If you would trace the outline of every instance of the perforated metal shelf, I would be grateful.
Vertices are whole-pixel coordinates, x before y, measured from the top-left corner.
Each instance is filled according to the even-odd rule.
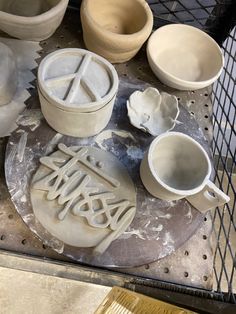
[[[147,278],[158,279],[169,282],[183,284],[183,285],[207,289],[212,289],[212,273],[213,265],[211,244],[210,240],[211,228],[211,221],[209,216],[207,216],[202,226],[197,232],[189,241],[173,254],[157,262],[137,268],[118,270],[121,272],[143,277]],[[44,259],[48,258],[63,262],[70,260],[46,247],[33,235],[17,213],[12,203],[5,183],[3,163],[6,139],[0,140],[0,162],[1,166],[0,173],[0,249],[38,256]],[[196,119],[209,141],[212,139],[212,132],[211,115],[212,105],[210,99],[210,89],[206,89],[193,92],[185,92],[175,91],[159,83],[152,73],[148,65],[145,54],[144,48],[134,59],[125,64],[121,64],[116,66],[119,76],[138,79],[145,81],[162,90],[169,92],[175,93],[181,103]],[[42,57],[55,50],[66,47],[79,47],[84,48],[79,20],[79,12],[70,10],[69,9],[61,26],[56,33],[49,40],[41,42],[42,48],[41,55]],[[29,100],[27,104],[29,108],[38,108],[39,106],[37,91],[32,89],[31,92],[32,96]]]

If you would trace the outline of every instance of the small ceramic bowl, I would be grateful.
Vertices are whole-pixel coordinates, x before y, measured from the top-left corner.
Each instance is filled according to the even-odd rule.
[[[181,90],[197,90],[208,86],[217,80],[221,73],[223,68],[224,62],[223,56],[220,48],[216,42],[208,35],[204,32],[194,27],[180,24],[172,24],[160,28],[153,33],[148,42],[147,49],[147,55],[150,66],[157,77],[165,84],[171,87]]]
[[[44,40],[50,37],[56,30],[61,23],[65,13],[69,0],[56,0],[52,1],[38,0],[0,0],[0,29],[6,33],[14,37],[25,40],[39,41]]]
[[[175,127],[177,118],[179,114],[178,101],[176,97],[167,93],[160,93],[156,88],[148,87],[144,92],[136,91],[132,94],[127,102],[127,106],[128,114],[131,124],[137,128],[149,133],[154,136],[157,136],[161,134],[171,130]]]
[[[83,0],[81,7],[81,19],[83,31],[83,36],[86,47],[90,50],[104,57],[112,63],[119,63],[127,61],[135,55],[150,35],[153,25],[153,16],[148,4],[145,0],[92,0]]]

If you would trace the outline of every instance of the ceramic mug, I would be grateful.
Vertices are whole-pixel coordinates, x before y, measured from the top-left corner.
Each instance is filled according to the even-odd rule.
[[[170,132],[157,137],[151,144],[141,164],[140,173],[142,181],[147,190],[154,196],[160,199],[172,201],[186,198],[194,207],[203,212],[229,202],[230,198],[217,187],[210,179],[212,168],[210,160],[207,154],[200,144],[187,135],[176,132]]]

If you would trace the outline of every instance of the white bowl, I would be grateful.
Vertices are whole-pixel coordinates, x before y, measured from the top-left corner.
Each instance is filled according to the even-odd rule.
[[[222,71],[224,63],[224,59],[220,48],[216,42],[208,35],[204,32],[194,27],[180,24],[174,24],[170,25],[164,26],[154,32],[149,39],[147,47],[147,55],[150,66],[157,77],[165,84],[171,87],[181,90],[195,90],[203,88],[210,85],[218,79]]]
[[[41,0],[0,0],[0,29],[10,35],[17,38],[27,40],[39,41],[44,40],[50,37],[56,30],[60,24],[64,16],[69,0],[47,0],[49,1]]]

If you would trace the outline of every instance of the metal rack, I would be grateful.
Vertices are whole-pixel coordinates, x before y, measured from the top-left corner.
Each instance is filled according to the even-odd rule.
[[[171,23],[182,23],[191,25],[199,28],[207,32],[221,45],[224,52],[225,60],[225,65],[224,70],[219,80],[214,84],[212,92],[209,95],[213,105],[212,116],[208,103],[205,103],[205,109],[209,109],[209,113],[203,115],[205,118],[213,122],[213,127],[212,148],[215,161],[215,182],[231,196],[231,202],[223,208],[217,208],[212,215],[212,236],[215,240],[213,249],[214,253],[214,260],[213,264],[214,272],[213,278],[215,282],[213,297],[219,300],[227,302],[236,303],[235,289],[236,285],[236,246],[232,244],[236,241],[236,179],[234,179],[236,171],[236,91],[235,87],[236,69],[236,1],[232,0],[179,0],[175,1],[165,0],[147,0],[154,14],[154,27],[156,28]],[[71,4],[78,8],[78,0],[72,0]],[[209,126],[205,125],[204,130],[209,132]],[[211,293],[208,297],[212,297]]]
[[[231,196],[231,202],[223,208],[217,208],[212,215],[213,236],[215,237],[214,258],[214,279],[216,284],[214,288],[214,297],[222,301],[236,303],[235,289],[236,285],[236,247],[233,245],[236,239],[236,217],[235,213],[236,203],[236,182],[233,177],[236,171],[236,91],[235,87],[236,71],[236,5],[235,1],[229,1],[211,0],[203,1],[201,0],[189,1],[182,0],[174,1],[163,0],[155,1],[150,0],[149,3],[153,11],[156,28],[169,23],[182,23],[191,25],[199,28],[207,32],[221,45],[224,52],[225,60],[224,70],[219,80],[214,84],[211,96],[213,107],[213,112],[211,118],[213,122],[213,135],[212,148],[215,161],[215,182]]]
[[[155,28],[165,24],[174,22],[190,24],[206,31],[223,45],[226,60],[224,72],[218,82],[213,86],[213,90],[208,90],[187,94],[176,91],[176,96],[180,98],[184,105],[192,99],[193,103],[187,108],[195,117],[207,138],[212,140],[212,147],[215,158],[216,182],[226,192],[231,193],[231,203],[207,216],[204,224],[190,241],[177,252],[154,265],[145,265],[136,272],[121,270],[115,273],[111,271],[105,272],[98,269],[85,268],[69,263],[69,260],[44,246],[38,239],[34,237],[16,214],[13,206],[10,202],[9,196],[0,169],[0,200],[3,204],[4,211],[0,211],[1,216],[4,221],[4,225],[0,227],[0,250],[7,250],[7,260],[4,252],[0,257],[0,265],[7,267],[12,262],[12,267],[33,271],[54,274],[58,272],[64,277],[68,276],[75,279],[80,275],[88,281],[92,279],[101,284],[114,285],[122,285],[134,290],[167,300],[171,297],[174,303],[191,304],[193,295],[198,297],[195,302],[196,308],[206,301],[211,308],[213,314],[216,309],[211,300],[223,301],[228,303],[236,303],[236,297],[233,289],[236,285],[235,270],[235,249],[232,245],[233,230],[236,239],[235,189],[234,176],[236,169],[236,155],[235,151],[236,131],[236,95],[235,88],[236,62],[235,58],[236,50],[236,35],[234,15],[236,11],[236,4],[234,0],[229,1],[213,0],[180,0],[176,1],[160,0],[158,1],[148,1],[154,13]],[[64,23],[54,36],[48,41],[42,42],[42,57],[53,50],[69,46],[83,46],[79,24],[79,17],[76,22],[72,11],[67,13]],[[152,74],[145,59],[145,52],[140,52],[136,59],[127,65],[117,65],[117,70],[122,77],[134,77],[158,86],[158,82]],[[194,262],[201,249],[206,252],[201,257],[201,263],[197,264],[193,272],[202,271],[201,280],[193,286],[191,272]],[[38,108],[37,93],[32,90],[32,97],[27,105],[32,108]],[[209,240],[212,231],[215,238],[214,247],[213,261],[209,258],[212,247]],[[72,0],[70,5],[79,10],[80,0]],[[26,259],[9,253],[9,251],[22,253],[27,255]],[[0,151],[4,149],[7,141],[3,139],[0,143]],[[0,156],[0,165],[3,170],[3,150]],[[211,289],[213,278],[216,283],[212,292]],[[180,259],[184,267],[178,269]],[[227,290],[223,290],[223,280],[226,284]],[[41,257],[38,259],[28,257],[33,255]],[[212,279],[211,274],[212,262],[214,270]],[[203,269],[202,259],[205,264]],[[177,273],[181,269],[182,273]],[[213,114],[211,115],[213,105]],[[48,263],[42,257],[47,259]]]
[[[217,290],[220,294],[221,299],[227,302],[231,302],[236,303],[235,286],[236,288],[236,260],[235,251],[236,247],[232,245],[232,241],[236,241],[236,187],[234,178],[236,170],[236,90],[235,86],[236,70],[236,27],[234,27],[223,44],[223,48],[225,57],[225,67],[222,75],[218,82],[214,85],[212,99],[213,97],[213,126],[214,130],[213,145],[213,153],[215,157],[215,168],[222,170],[216,172],[215,182],[228,193],[231,195],[231,202],[225,206],[224,210],[217,208],[213,216],[213,230],[217,240],[214,255],[214,275],[217,285]],[[222,281],[225,281],[228,289],[226,294],[222,290]]]

